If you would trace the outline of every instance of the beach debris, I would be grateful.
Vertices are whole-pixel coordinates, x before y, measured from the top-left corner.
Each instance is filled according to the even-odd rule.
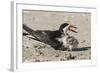
[[[72,54],[70,52],[69,55],[67,58],[67,60],[73,60],[77,57],[76,56],[72,56]]]
[[[84,40],[80,43],[85,43],[87,41],[85,40]]]
[[[65,52],[65,58],[69,57],[68,56]]]
[[[54,57],[59,57],[61,55],[58,54]]]
[[[65,59],[61,58],[60,57],[60,61],[65,61]]]
[[[36,59],[35,62],[39,62],[41,61]]]
[[[43,48],[48,48],[48,46],[44,44],[38,44],[34,45],[34,48],[42,49]]]
[[[45,54],[43,52],[39,51],[38,52],[39,54],[43,56]]]
[[[26,48],[29,48],[29,46],[26,46]]]

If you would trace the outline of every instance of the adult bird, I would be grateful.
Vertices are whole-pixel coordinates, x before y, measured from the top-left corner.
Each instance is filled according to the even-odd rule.
[[[51,31],[49,30],[33,30],[33,29],[28,27],[27,25],[23,24],[23,29],[28,32],[28,35],[31,35],[35,37],[33,38],[38,41],[42,42],[49,45],[55,49],[58,50],[63,48],[67,48],[66,47],[67,38],[66,37],[67,31],[72,31],[70,32],[78,33],[72,28],[78,28],[74,26],[67,23],[63,23],[63,25],[62,23],[58,30]],[[23,35],[27,35],[26,33],[23,33]]]

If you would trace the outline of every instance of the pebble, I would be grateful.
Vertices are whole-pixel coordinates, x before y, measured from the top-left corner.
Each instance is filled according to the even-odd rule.
[[[29,48],[27,45],[26,48]]]
[[[54,57],[59,57],[61,55],[58,54]]]
[[[65,59],[61,58],[60,61],[65,61]]]
[[[69,55],[67,59],[68,60],[73,60],[77,57],[76,56],[72,56],[72,54],[70,52]]]
[[[40,60],[35,60],[35,62],[40,62]]]

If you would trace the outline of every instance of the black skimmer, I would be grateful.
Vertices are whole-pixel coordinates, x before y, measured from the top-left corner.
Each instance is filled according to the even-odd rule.
[[[33,37],[34,35],[34,39],[49,45],[55,49],[57,50],[62,49],[60,50],[67,48],[65,47],[70,47],[65,45],[68,44],[65,42],[70,41],[66,39],[69,37],[67,33],[67,31],[71,31],[75,33],[78,33],[72,28],[76,28],[78,27],[74,27],[74,26],[67,23],[63,23],[63,25],[62,23],[58,30],[53,31],[47,30],[41,31],[43,30],[36,30],[36,31],[30,28],[24,24],[23,25],[23,29],[28,32],[28,34],[32,35]],[[23,33],[23,35],[28,35],[25,33]]]

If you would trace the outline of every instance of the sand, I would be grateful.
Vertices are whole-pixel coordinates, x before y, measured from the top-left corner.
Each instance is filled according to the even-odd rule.
[[[77,60],[86,60],[91,59],[91,30],[91,14],[87,13],[82,13],[66,12],[58,12],[42,11],[38,11],[24,10],[23,13],[23,23],[29,27],[34,30],[57,30],[61,24],[65,22],[70,21],[70,23],[77,27],[78,29],[77,28],[78,33],[76,34],[77,33],[67,32],[72,36],[74,36],[77,40],[78,38],[79,43],[78,48],[80,48],[80,50],[68,51],[56,50],[49,45],[45,44],[41,42],[39,42],[30,38],[26,36],[24,36],[22,37],[23,41],[22,39],[23,48],[22,46],[23,52],[22,50],[23,55],[22,60],[23,58],[23,62],[37,62],[54,61],[60,61]],[[84,47],[89,47],[85,49],[83,49],[81,48]],[[23,32],[26,32],[24,29]]]

